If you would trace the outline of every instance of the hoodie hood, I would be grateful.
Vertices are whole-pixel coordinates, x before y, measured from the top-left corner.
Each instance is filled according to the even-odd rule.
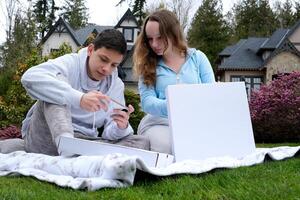
[[[196,57],[196,52],[198,51],[194,48],[188,48],[187,50],[186,61],[189,61],[187,60],[194,58],[192,57]],[[164,62],[162,58],[159,59],[161,60],[159,60],[157,65],[159,65],[157,66],[167,67]]]

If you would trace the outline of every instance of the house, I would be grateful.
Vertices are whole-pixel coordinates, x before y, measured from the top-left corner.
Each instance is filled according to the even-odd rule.
[[[218,81],[226,82],[245,81],[248,95],[249,96],[252,90],[259,89],[261,84],[267,84],[281,74],[287,74],[296,71],[300,71],[300,19],[291,29],[277,29],[269,38],[265,37],[257,38],[258,37],[253,37],[246,39],[242,39],[235,44],[230,46],[228,46],[219,53],[219,57],[217,63],[217,77]]]
[[[74,53],[81,47],[87,45],[92,34],[96,35],[105,29],[114,28],[122,32],[127,42],[127,53],[125,58],[119,67],[119,74],[120,76],[128,87],[136,87],[137,80],[132,74],[132,56],[133,46],[136,39],[138,35],[140,30],[136,19],[129,8],[115,26],[102,26],[94,24],[89,24],[85,27],[75,30],[61,17],[58,20],[41,41],[42,53],[43,56],[48,55],[53,51],[57,51],[61,44],[66,43],[70,45]]]

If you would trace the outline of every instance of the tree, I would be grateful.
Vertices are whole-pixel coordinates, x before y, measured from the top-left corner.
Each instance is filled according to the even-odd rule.
[[[268,0],[244,0],[234,5],[234,13],[236,24],[235,29],[235,33],[238,39],[245,38],[253,36],[257,37],[264,36],[268,36],[272,34],[276,28],[276,22],[275,15],[270,7]]]
[[[188,27],[190,19],[190,11],[191,11],[194,0],[172,0],[168,1],[164,0],[160,0],[159,2],[152,2],[152,4],[147,5],[146,10],[147,11],[145,11],[147,15],[157,10],[162,9],[167,9],[175,13],[179,21],[181,26],[185,33],[187,32]]]
[[[300,2],[295,2],[295,8],[294,19],[296,23],[299,19],[300,21]]]
[[[238,39],[237,38],[234,33],[234,30],[236,26],[236,23],[234,14],[232,10],[228,11],[224,16],[224,19],[227,27],[228,29],[229,40],[228,43],[231,44],[236,43]]]
[[[188,27],[189,17],[190,16],[189,14],[191,10],[193,4],[193,0],[171,0],[167,5],[170,9],[170,10],[176,14],[181,25],[182,29],[186,31],[187,27]]]
[[[138,22],[140,26],[141,25],[143,21],[143,20],[146,16],[145,11],[144,13],[144,9],[146,1],[147,0],[136,0],[134,1],[133,10],[133,15],[138,18]]]
[[[22,16],[22,12],[19,11],[15,16],[14,25],[12,32],[12,34],[11,39],[6,41],[4,44],[3,56],[4,66],[8,68],[14,68],[16,67],[18,62],[22,61],[24,57],[26,57],[36,45],[36,40],[35,42],[36,34],[36,29],[35,22],[32,15],[31,11],[28,11],[25,16]]]
[[[44,37],[46,32],[49,31],[53,24],[56,18],[55,13],[59,8],[55,6],[55,1],[53,0],[38,0],[34,3],[33,8],[34,8],[33,12],[35,13],[35,19],[37,23],[38,33],[39,31],[39,35],[42,39]]]
[[[29,9],[25,14],[19,10],[17,11],[14,17],[14,23],[10,39],[7,39],[1,48],[2,52],[2,56],[1,61],[4,68],[3,73],[1,73],[0,82],[1,86],[0,88],[1,90],[0,95],[4,94],[8,88],[10,86],[13,74],[17,67],[20,62],[31,53],[32,49],[36,46],[36,28],[32,13]]]
[[[87,10],[88,10],[86,6],[85,5],[85,0],[65,0],[65,4],[63,7],[63,13],[62,13],[65,19],[73,28],[77,29],[83,27],[87,24],[88,20],[88,15]]]
[[[292,26],[293,24],[294,26],[295,21],[293,13],[293,5],[291,1],[290,0],[286,0],[283,4],[279,1],[278,0],[275,4],[275,7],[276,17],[279,23],[281,28],[287,28]]]
[[[132,9],[133,15],[139,20],[137,20],[139,24],[140,25],[141,25],[146,15],[146,12],[144,11],[146,2],[146,0],[135,0],[133,1],[135,2],[131,2],[134,0],[128,0],[127,1],[126,1],[128,4]],[[125,0],[120,0],[117,4],[116,6],[118,6],[125,2]]]
[[[17,0],[5,0],[5,9],[4,14],[6,17],[6,22],[7,26],[6,33],[6,40],[10,40],[12,35],[13,26],[14,22],[14,19],[18,9],[19,1]]]
[[[149,5],[148,3],[145,9],[146,16],[147,15],[148,15],[153,12],[160,9],[164,9],[168,7],[167,6],[165,0],[161,0],[159,1],[151,2]]]
[[[218,53],[225,47],[229,38],[229,28],[225,22],[223,18],[222,11],[222,4],[220,0],[204,0],[202,5],[198,9],[194,17],[192,22],[191,27],[188,32],[188,39],[189,45],[203,51],[207,56],[211,63],[213,64],[217,58]]]
[[[55,12],[59,10],[59,7],[55,6],[55,0],[51,0],[50,5],[50,10],[48,16],[48,25],[50,30],[53,25],[55,21],[56,17]]]

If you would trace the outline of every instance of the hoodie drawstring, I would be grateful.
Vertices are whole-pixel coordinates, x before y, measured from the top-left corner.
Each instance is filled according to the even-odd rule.
[[[93,125],[92,128],[94,133],[96,131],[95,122],[96,124],[96,119],[95,115],[96,117],[96,112],[94,112],[93,115]]]

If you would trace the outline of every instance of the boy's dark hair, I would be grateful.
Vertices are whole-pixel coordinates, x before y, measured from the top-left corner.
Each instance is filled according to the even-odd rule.
[[[106,47],[105,48],[114,50],[122,54],[123,55],[125,55],[127,50],[127,45],[124,37],[122,33],[119,31],[115,29],[106,29],[99,33],[93,42],[94,46],[94,50],[96,50],[102,47]]]

